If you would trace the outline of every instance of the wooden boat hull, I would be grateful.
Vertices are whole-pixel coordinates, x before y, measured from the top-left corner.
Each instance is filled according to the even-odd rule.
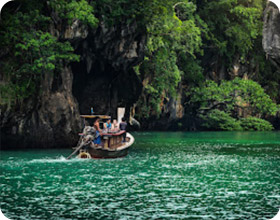
[[[91,149],[88,151],[92,158],[98,159],[107,158],[117,158],[126,156],[128,153],[129,148],[126,148],[126,149],[119,151],[110,151],[103,149]]]
[[[90,154],[91,158],[100,158],[98,159],[106,158],[117,158],[126,156],[128,153],[129,149],[134,142],[134,138],[131,134],[127,132],[126,135],[128,141],[124,143],[119,147],[115,149],[105,148],[91,148],[86,151]]]

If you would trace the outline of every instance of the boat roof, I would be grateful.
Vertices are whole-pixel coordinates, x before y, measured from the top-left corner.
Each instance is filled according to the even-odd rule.
[[[99,117],[101,119],[111,119],[111,116],[105,115],[80,115],[80,117],[85,118],[91,118],[91,119]]]

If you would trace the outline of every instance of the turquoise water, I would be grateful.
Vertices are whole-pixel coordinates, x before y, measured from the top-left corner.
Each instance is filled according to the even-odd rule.
[[[128,156],[120,159],[100,160],[64,159],[71,153],[71,149],[55,150],[41,150],[1,151],[1,209],[4,214],[11,219],[179,219],[270,219],[275,216],[280,207],[280,132],[226,132],[172,133],[141,132],[132,134],[137,139]]]

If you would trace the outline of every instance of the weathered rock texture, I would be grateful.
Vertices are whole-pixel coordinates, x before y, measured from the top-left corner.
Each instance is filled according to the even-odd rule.
[[[262,42],[265,53],[266,52],[267,56],[270,60],[276,67],[277,68],[279,75],[280,73],[280,10],[274,3],[270,2],[268,2],[266,8],[264,12],[264,17],[263,36],[263,40]],[[280,129],[280,115],[279,111],[277,116],[271,119],[276,129]]]
[[[140,94],[142,85],[135,73],[132,67],[142,60],[145,41],[145,32],[138,27],[136,23],[115,25],[109,28],[102,22],[98,28],[93,30],[76,21],[70,26],[63,25],[56,14],[52,13],[53,23],[50,27],[50,32],[55,36],[63,40],[69,40],[75,49],[76,53],[80,54],[81,58],[81,62],[68,65],[64,65],[62,72],[47,75],[45,74],[42,84],[42,90],[40,94],[37,98],[25,102],[17,112],[13,111],[5,110],[1,112],[1,148],[48,147],[68,147],[75,146],[78,140],[78,133],[82,128],[79,114],[89,114],[92,106],[96,114],[111,114],[114,118],[116,115],[116,107],[123,106],[127,108],[126,114],[129,114],[129,110]]]
[[[128,115],[131,106],[137,101],[141,91],[142,85],[132,67],[144,59],[144,48],[146,37],[136,23],[126,24],[126,22],[108,28],[102,21],[100,25],[96,30],[90,30],[89,35],[81,44],[77,45],[77,51],[81,56],[81,63],[73,63],[72,67],[74,74],[74,86],[73,84],[74,93],[80,105],[80,110],[82,114],[88,114],[92,106],[96,114],[109,114],[116,118],[116,113],[117,107],[126,107]]]
[[[37,97],[30,99],[22,104],[17,111],[6,109],[1,115],[1,148],[17,148],[34,147],[38,148],[47,147],[69,147],[74,146],[78,138],[77,134],[81,129],[81,125],[79,113],[78,104],[72,93],[73,75],[72,71],[69,65],[65,65],[59,73],[45,74],[41,84],[41,90]],[[58,19],[56,18],[54,23],[50,26],[50,33],[59,38],[72,40],[85,38],[87,35],[87,29],[76,22],[72,26],[68,26],[64,29],[60,28],[63,27]],[[57,17],[54,13],[52,16]]]
[[[263,36],[263,42],[262,40],[264,51],[265,51],[267,55],[276,67],[280,70],[280,13],[278,8],[274,3],[270,2],[268,2],[267,6],[264,13],[264,17]]]
[[[178,94],[177,99],[163,100],[161,107],[162,112],[161,113],[160,118],[151,118],[146,121],[142,121],[142,128],[148,129],[165,130],[171,130],[169,129],[180,130],[182,126],[184,129],[191,130],[200,130],[199,125],[201,122],[193,115],[194,109],[188,109],[188,106],[184,104],[186,101],[182,89],[178,89],[177,94]],[[241,62],[240,55],[236,54],[231,67],[227,67],[223,57],[219,57],[214,50],[205,48],[203,57],[201,57],[203,67],[206,78],[218,82],[222,80],[230,80],[239,77],[245,79],[255,79],[256,74],[259,72],[259,63],[253,62]],[[264,15],[263,38],[263,48],[267,55],[267,56],[280,72],[280,15],[279,10],[275,4],[271,2],[268,2]],[[276,129],[280,129],[280,116],[278,112],[278,116],[269,118],[269,119],[273,124]],[[243,116],[249,115],[252,113],[241,108],[236,111]]]
[[[185,114],[184,101],[185,103],[185,92],[181,82],[179,84],[176,93],[176,97],[173,97],[167,94],[163,95],[159,106],[160,108],[160,113],[156,112],[155,109],[151,109],[150,114],[148,118],[141,118],[141,130],[159,130],[163,131],[170,130],[180,130],[181,128],[180,124]],[[149,101],[149,95],[143,90],[140,98],[141,104],[137,103],[131,112],[131,116],[137,115],[141,115],[141,113],[143,106],[148,105]],[[143,85],[150,83],[150,75],[142,80]]]
[[[66,66],[61,72],[60,75],[45,75],[42,85],[42,91],[40,96],[35,100],[30,100],[22,105],[20,109],[16,112],[7,111],[2,115],[1,120],[2,124],[1,129],[1,139],[2,148],[11,147],[53,147],[72,146],[76,139],[76,135],[80,128],[79,114],[76,101],[72,94],[72,73],[70,68]]]

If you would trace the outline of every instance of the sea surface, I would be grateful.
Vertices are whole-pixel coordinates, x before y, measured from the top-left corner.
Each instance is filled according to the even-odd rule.
[[[59,220],[68,219],[254,219],[270,219],[276,215],[280,207],[280,132],[141,132],[133,134],[136,140],[127,157],[118,159],[65,159],[72,151],[71,146],[70,149],[9,151],[1,151],[0,193],[1,209],[4,215],[11,219],[55,219]]]

